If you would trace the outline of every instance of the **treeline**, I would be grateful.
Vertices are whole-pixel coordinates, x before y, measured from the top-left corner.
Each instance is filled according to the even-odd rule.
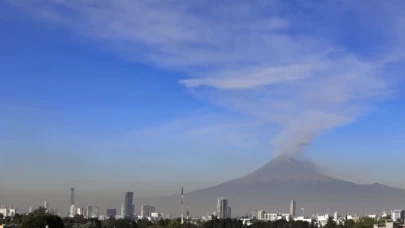
[[[44,209],[39,209],[27,215],[22,215],[16,214],[13,218],[0,216],[0,224],[12,224],[19,225],[23,228],[44,228],[47,226],[50,228],[242,228],[247,227],[241,220],[235,219],[215,219],[205,222],[188,223],[182,224],[179,219],[174,220],[164,219],[152,222],[147,219],[137,220],[137,221],[129,219],[117,219],[111,218],[103,221],[93,218],[88,219],[78,215],[72,218],[68,217],[62,219],[61,217],[48,213]],[[302,221],[292,221],[280,220],[271,222],[269,221],[260,221],[256,220],[252,222],[251,228],[318,228],[317,224],[313,222],[310,223]],[[344,225],[336,224],[331,218],[323,228],[372,228],[375,222],[374,219],[366,218],[362,218],[359,223],[355,223],[351,220],[346,221]]]

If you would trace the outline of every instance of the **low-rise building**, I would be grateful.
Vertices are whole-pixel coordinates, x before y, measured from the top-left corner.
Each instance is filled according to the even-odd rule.
[[[402,228],[402,227],[399,223],[391,222],[387,222],[385,223],[380,224],[376,224],[375,223],[374,228]]]

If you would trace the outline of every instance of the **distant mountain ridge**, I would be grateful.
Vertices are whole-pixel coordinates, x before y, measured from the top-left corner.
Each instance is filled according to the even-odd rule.
[[[364,185],[337,179],[321,174],[304,163],[285,155],[280,155],[255,171],[247,175],[226,182],[218,185],[191,192],[185,194],[185,202],[189,202],[192,206],[192,210],[194,214],[202,215],[209,214],[215,211],[217,197],[222,196],[228,198],[231,207],[234,215],[245,215],[249,209],[265,209],[269,212],[278,212],[289,213],[289,202],[294,199],[297,203],[297,208],[304,207],[306,212],[317,213],[325,213],[328,211],[337,211],[344,213],[380,213],[384,210],[399,209],[405,209],[405,190],[391,187],[379,184],[370,184]],[[175,215],[180,215],[180,210],[175,206],[179,204],[180,195],[175,195],[147,201],[154,203],[160,211],[169,213]]]

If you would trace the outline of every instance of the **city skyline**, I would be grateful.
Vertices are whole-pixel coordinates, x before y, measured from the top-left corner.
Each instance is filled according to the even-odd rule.
[[[64,1],[42,0],[37,5],[28,0],[6,0],[0,2],[1,49],[0,88],[0,154],[5,172],[0,172],[1,185],[0,198],[5,200],[4,204],[16,204],[25,209],[49,202],[51,208],[74,213],[79,209],[100,201],[99,212],[114,206],[120,213],[120,204],[130,211],[129,203],[123,202],[123,194],[129,189],[134,192],[136,212],[140,212],[142,204],[155,204],[149,200],[179,194],[179,186],[184,182],[188,193],[218,185],[250,173],[281,154],[288,155],[313,167],[325,176],[358,184],[382,184],[405,189],[405,180],[394,175],[401,172],[405,149],[402,141],[405,136],[405,78],[403,73],[405,69],[405,2],[370,0],[366,5],[362,0],[341,2],[330,0],[317,4],[302,1],[262,0],[228,2],[175,0],[167,2],[140,0],[133,1],[119,0],[94,4],[88,1]],[[232,213],[236,214],[238,208],[232,207]]]

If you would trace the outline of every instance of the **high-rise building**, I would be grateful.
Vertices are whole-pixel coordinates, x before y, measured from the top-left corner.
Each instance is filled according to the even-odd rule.
[[[115,208],[111,208],[113,209],[108,209],[106,210],[106,214],[107,218],[111,218],[111,217],[115,218],[117,213]]]
[[[30,206],[29,209],[29,213],[32,213],[32,206]]]
[[[121,217],[124,218],[125,216],[125,208],[123,203],[121,206]]]
[[[222,219],[227,218],[228,206],[228,200],[222,197],[220,197],[218,198],[217,207],[217,215],[219,219]]]
[[[70,217],[74,217],[76,214],[76,210],[75,205],[71,205],[70,207],[69,214]]]
[[[264,220],[264,215],[266,214],[265,210],[258,210],[257,215],[257,219],[260,220]]]
[[[87,209],[87,218],[98,218],[98,208],[93,206],[88,206]]]
[[[142,205],[142,209],[141,216],[146,218],[147,217],[151,217],[151,214],[155,212],[155,205]]]
[[[49,210],[49,203],[50,202],[46,201],[44,203],[44,208],[47,210]]]
[[[294,219],[296,216],[296,203],[293,199],[290,204],[290,214]]]
[[[152,212],[152,205],[142,205],[141,210],[141,216],[144,218],[150,217]]]
[[[231,218],[232,214],[232,212],[231,207],[228,206],[227,214],[227,218]]]
[[[84,213],[84,208],[77,208],[76,211],[77,211],[76,214],[79,215],[84,215],[82,216],[86,215]]]
[[[70,205],[75,205],[75,189],[73,188],[69,189],[71,190],[71,194]]]
[[[127,192],[125,195],[125,216],[123,217],[133,218],[134,216],[134,202],[133,204],[134,199],[134,197],[133,199],[134,193],[132,192]]]

